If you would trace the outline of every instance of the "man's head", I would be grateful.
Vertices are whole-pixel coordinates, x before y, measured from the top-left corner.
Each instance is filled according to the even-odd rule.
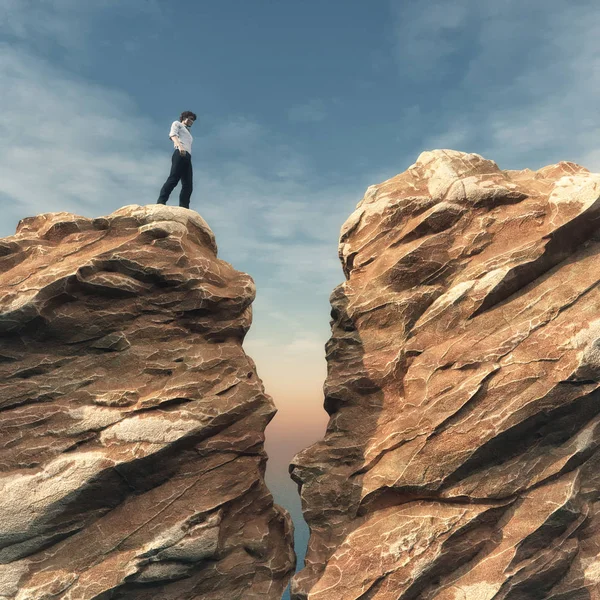
[[[189,127],[196,119],[196,114],[190,111],[185,111],[181,113],[180,118],[180,122]]]

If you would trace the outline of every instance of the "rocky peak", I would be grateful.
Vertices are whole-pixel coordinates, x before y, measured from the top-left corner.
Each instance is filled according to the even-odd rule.
[[[0,427],[0,598],[106,600],[195,599],[279,599],[293,570],[292,527],[287,513],[275,505],[264,483],[264,429],[276,411],[241,343],[250,325],[255,288],[252,279],[218,258],[214,235],[204,220],[191,210],[157,206],[127,206],[106,217],[89,219],[65,213],[47,214],[22,220],[15,235],[0,241]]]
[[[464,600],[595,597],[599,589],[600,469],[600,302],[598,256],[600,249],[600,176],[567,161],[538,170],[506,171],[478,155],[446,150],[425,152],[403,173],[370,189],[342,228],[339,250],[347,280],[332,293],[332,336],[327,345],[328,376],[325,385],[325,407],[331,416],[324,440],[298,454],[290,468],[301,489],[304,513],[312,531],[304,570],[293,579],[292,598],[314,600]]]

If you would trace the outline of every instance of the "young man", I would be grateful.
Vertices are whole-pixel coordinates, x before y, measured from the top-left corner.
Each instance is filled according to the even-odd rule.
[[[189,130],[196,119],[196,115],[190,111],[184,111],[181,115],[179,121],[174,121],[171,126],[169,137],[173,140],[175,148],[172,158],[172,162],[170,174],[161,189],[157,203],[162,204],[166,204],[170,194],[181,179],[182,185],[179,198],[179,206],[189,209],[190,198],[193,187],[193,176],[191,158],[191,150],[193,139]]]

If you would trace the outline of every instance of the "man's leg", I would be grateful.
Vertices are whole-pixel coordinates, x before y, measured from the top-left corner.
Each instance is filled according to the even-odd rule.
[[[185,168],[182,169],[181,178],[182,185],[179,200],[179,205],[185,208],[189,208],[191,194],[193,189],[193,172],[192,168],[191,155],[187,154],[185,158],[186,160]]]
[[[170,174],[161,189],[157,203],[160,204],[166,204],[170,194],[178,183],[181,177],[183,159],[186,158],[181,156],[177,148],[172,155],[172,162]]]

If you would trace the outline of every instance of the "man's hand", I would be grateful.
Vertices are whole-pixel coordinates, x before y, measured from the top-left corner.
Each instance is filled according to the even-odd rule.
[[[184,150],[180,140],[179,140],[178,136],[175,135],[170,137],[173,141],[181,156],[185,156],[186,155],[186,151]]]

